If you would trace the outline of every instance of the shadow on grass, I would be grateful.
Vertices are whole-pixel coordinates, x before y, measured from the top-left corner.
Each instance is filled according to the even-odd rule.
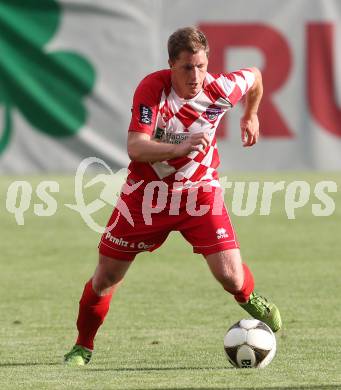
[[[26,363],[16,362],[18,363],[12,362],[14,363],[0,363],[0,368],[13,367],[23,367],[42,366],[57,366],[62,364],[59,362],[42,363],[38,362],[24,362]]]
[[[139,371],[168,371],[187,370],[191,371],[206,370],[234,370],[234,368],[232,367],[133,367],[111,368],[91,368],[89,367],[88,371],[109,371],[122,372],[126,371],[130,372]]]
[[[100,372],[126,372],[171,371],[183,370],[194,371],[209,370],[207,371],[220,370],[235,370],[235,368],[222,366],[224,367],[133,367],[111,368],[100,368],[84,367],[87,371]],[[341,384],[329,385],[313,385],[292,386],[270,387],[262,387],[261,390],[330,390],[341,389]],[[81,367],[67,366],[60,362],[51,362],[47,363],[33,362],[16,362],[11,363],[0,363],[0,368],[12,367],[57,366],[62,366],[69,368],[79,369]],[[261,388],[251,387],[237,387],[239,388],[224,386],[226,387],[206,387],[165,387],[164,390],[230,390],[258,390]],[[160,390],[160,388],[154,388],[136,387],[136,390]]]
[[[100,372],[101,371],[105,372],[106,371],[123,372],[146,371],[167,371],[188,370],[192,371],[197,370],[231,370],[235,369],[232,367],[172,367],[132,367],[110,368],[98,368],[90,366],[85,367],[89,371],[96,371]],[[0,363],[0,368],[13,367],[22,367],[45,366],[62,366],[72,368],[80,368],[78,367],[65,365],[63,362],[49,362],[45,363],[39,362],[6,362],[4,363]]]
[[[110,371],[123,372],[128,371],[132,372],[137,371],[170,371],[175,370],[173,371],[180,370],[215,370],[226,369],[230,370],[235,368],[231,367],[133,367],[111,368],[99,368],[86,366],[87,371]],[[11,362],[13,363],[7,362],[9,363],[0,363],[0,368],[11,367],[23,367],[28,366],[26,367],[37,366],[61,366],[73,368],[80,368],[78,367],[65,365],[63,362],[51,362],[47,363],[35,362]]]

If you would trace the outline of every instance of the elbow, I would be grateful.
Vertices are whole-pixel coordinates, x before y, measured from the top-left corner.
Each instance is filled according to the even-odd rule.
[[[127,147],[127,152],[129,157],[131,161],[142,162],[147,162],[148,160],[148,142],[151,138],[149,136],[145,134],[141,134],[134,132],[133,132],[128,136]]]
[[[259,69],[254,67],[251,69],[255,77],[255,80],[248,92],[249,96],[259,97],[260,100],[263,94],[263,90],[262,75]]]
[[[138,161],[136,162],[142,161],[141,150],[142,149],[137,148],[136,145],[132,144],[128,144],[127,148],[127,152],[129,157],[131,161]]]
[[[128,155],[131,161],[138,161],[138,154],[133,148],[129,148],[129,146],[127,149]]]

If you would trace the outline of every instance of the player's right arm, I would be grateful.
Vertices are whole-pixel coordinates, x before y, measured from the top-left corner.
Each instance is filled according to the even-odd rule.
[[[180,144],[171,144],[158,142],[151,139],[150,135],[140,132],[136,132],[131,129],[128,135],[127,149],[130,159],[134,161],[145,162],[150,162],[150,163],[172,159],[185,156],[194,151],[203,151],[208,146],[209,140],[208,135],[202,132],[200,133],[192,134]]]
[[[143,79],[136,90],[133,99],[132,116],[129,128],[127,147],[128,155],[132,161],[145,162],[150,162],[150,163],[172,159],[185,156],[193,151],[202,151],[207,147],[209,140],[207,134],[202,133],[190,134],[188,138],[179,144],[174,144],[159,142],[152,138],[153,131],[156,126],[161,95],[165,87],[170,87],[170,75],[169,71],[160,71],[152,74]]]

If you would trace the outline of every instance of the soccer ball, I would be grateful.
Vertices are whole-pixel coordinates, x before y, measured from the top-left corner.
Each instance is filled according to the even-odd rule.
[[[238,368],[263,368],[269,364],[274,358],[276,351],[276,339],[271,329],[264,323],[258,320],[252,319],[242,319],[229,328],[224,338],[224,348],[228,359],[232,365]]]

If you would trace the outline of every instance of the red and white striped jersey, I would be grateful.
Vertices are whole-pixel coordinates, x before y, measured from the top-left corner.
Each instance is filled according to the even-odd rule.
[[[162,180],[172,189],[174,182],[181,182],[184,189],[197,185],[202,182],[209,182],[214,186],[219,186],[218,177],[216,170],[219,164],[219,158],[215,133],[218,125],[224,114],[237,103],[254,83],[255,76],[251,69],[243,69],[230,73],[213,74],[207,73],[202,90],[193,99],[185,99],[178,97],[171,85],[171,70],[162,70],[151,74],[144,78],[136,89],[133,100],[132,115],[129,131],[141,132],[149,134],[151,138],[160,142],[175,143],[180,143],[192,133],[207,132],[211,140],[204,153],[195,151],[186,156],[165,161],[150,163],[132,161],[129,166],[131,179],[149,182],[155,180]]]

